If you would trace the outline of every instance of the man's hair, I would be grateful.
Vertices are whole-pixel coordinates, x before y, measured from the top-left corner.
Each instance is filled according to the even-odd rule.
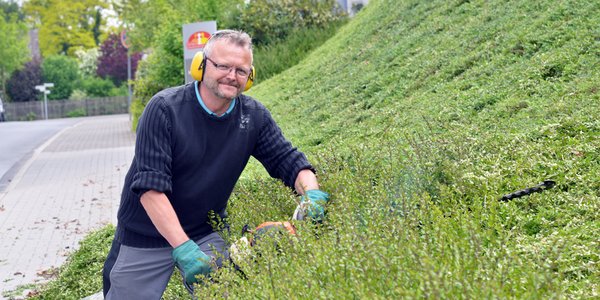
[[[208,41],[205,46],[203,50],[205,57],[210,57],[212,53],[215,42],[220,41],[226,41],[239,47],[242,47],[248,49],[252,56],[252,50],[253,50],[251,37],[246,33],[242,31],[232,30],[219,30],[214,33]]]

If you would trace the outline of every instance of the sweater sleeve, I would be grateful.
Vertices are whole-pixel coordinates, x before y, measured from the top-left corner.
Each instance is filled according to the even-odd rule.
[[[135,150],[135,158],[136,168],[130,188],[135,194],[140,195],[148,190],[155,190],[159,192],[167,193],[172,191],[171,172],[172,155],[171,146],[171,125],[169,117],[166,111],[164,99],[160,97],[154,97],[147,105],[138,123]]]
[[[271,176],[282,180],[285,185],[293,189],[297,175],[301,170],[306,169],[314,170],[312,166],[308,161],[305,155],[296,148],[292,146],[291,142],[285,139],[281,130],[275,122],[268,110],[264,109],[264,119],[259,134],[257,143],[253,153],[254,157],[261,162]]]

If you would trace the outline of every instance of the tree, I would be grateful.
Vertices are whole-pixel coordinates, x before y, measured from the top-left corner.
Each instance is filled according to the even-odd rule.
[[[126,81],[128,77],[127,70],[127,50],[121,43],[119,35],[113,33],[104,41],[100,48],[101,55],[98,59],[98,63],[97,74],[99,77],[111,79],[116,86],[120,86],[122,82]],[[131,68],[132,78],[134,77],[138,62],[141,58],[141,52],[131,54]]]
[[[23,69],[15,71],[7,83],[7,93],[12,101],[19,102],[36,100],[39,93],[35,88],[36,85],[40,85],[42,83],[42,79],[40,61],[34,60],[25,64]]]
[[[13,72],[21,67],[27,60],[29,55],[29,51],[27,45],[27,30],[25,24],[16,20],[17,19],[15,13],[8,17],[8,22],[3,10],[0,10],[0,83],[2,90],[7,90],[5,85],[7,77]]]
[[[48,95],[48,99],[52,100],[59,99],[68,99],[70,96],[79,77],[77,61],[73,58],[62,55],[52,55],[45,59],[42,64],[42,73],[43,81],[47,83],[54,83],[54,87],[51,89],[51,93]]]
[[[96,76],[97,67],[98,59],[100,55],[100,52],[98,48],[92,48],[87,50],[81,49],[75,50],[75,56],[77,57],[79,70],[80,70],[80,74],[84,77],[91,77]]]
[[[104,22],[101,17],[101,12],[107,5],[101,0],[31,0],[25,3],[24,9],[27,14],[32,25],[40,28],[39,35],[40,49],[43,57],[55,54],[65,54],[73,56],[76,49],[84,49],[96,47],[99,44],[100,34],[99,28]]]
[[[7,22],[11,20],[9,16],[14,15],[12,14],[17,15],[17,20],[22,21],[24,20],[24,15],[17,2],[11,0],[9,1],[0,1],[0,11],[4,12],[5,19]]]
[[[123,26],[127,29],[128,37],[134,50],[140,51],[149,48],[154,48],[156,45],[155,37],[161,34],[163,27],[168,26],[167,22],[176,22],[181,29],[181,24],[210,20],[216,20],[218,25],[222,22],[230,9],[240,6],[244,3],[244,0],[182,0],[178,1],[158,0],[123,0],[119,1],[114,1],[114,7],[121,20],[123,20]]]

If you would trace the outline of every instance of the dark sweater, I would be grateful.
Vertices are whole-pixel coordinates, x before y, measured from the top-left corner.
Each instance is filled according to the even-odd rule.
[[[134,160],[126,176],[118,216],[116,239],[125,245],[137,247],[169,247],[168,243],[158,232],[140,203],[140,196],[149,189],[165,193],[173,206],[183,228],[190,238],[195,240],[214,231],[208,222],[210,210],[224,218],[228,199],[251,155],[262,163],[272,177],[280,179],[288,186],[293,188],[297,174],[304,169],[312,169],[304,154],[300,152],[287,141],[266,108],[259,102],[245,95],[238,96],[234,109],[228,114],[219,118],[210,114],[202,108],[196,96],[194,84],[190,84],[165,90],[155,95],[147,105],[138,123]]]

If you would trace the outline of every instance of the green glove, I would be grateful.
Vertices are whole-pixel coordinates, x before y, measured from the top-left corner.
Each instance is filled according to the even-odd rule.
[[[329,194],[320,190],[314,189],[316,190],[311,190],[305,191],[305,194],[301,198],[301,202],[305,202],[310,201],[310,205],[307,210],[307,215],[315,221],[320,222],[324,220],[325,210],[324,206],[329,200]]]
[[[188,240],[188,241],[175,248],[171,253],[176,265],[183,273],[186,283],[191,284],[196,283],[197,281],[195,276],[200,274],[205,275],[211,272],[211,268],[209,264],[211,260],[209,256],[205,254],[193,240]]]

